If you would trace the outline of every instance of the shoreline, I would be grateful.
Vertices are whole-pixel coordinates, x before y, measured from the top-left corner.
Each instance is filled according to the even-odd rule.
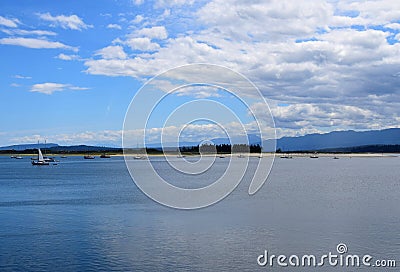
[[[400,157],[400,153],[317,153],[316,156],[323,158],[329,157],[348,158],[354,157],[367,158],[373,158],[382,157],[386,158],[391,157]],[[281,156],[288,156],[294,158],[306,158],[315,154],[313,153],[275,153],[275,159],[281,159]],[[177,157],[179,154],[171,154],[167,153],[165,154],[126,154],[126,156],[131,157],[139,156],[144,157],[161,157],[165,156],[170,157]],[[217,157],[221,156],[226,157],[237,157],[240,155],[247,157],[259,157],[261,153],[254,153],[246,154],[216,154]],[[37,157],[37,154],[23,154],[8,153],[4,154],[0,154],[0,157],[4,157],[19,156],[23,158],[33,158]],[[82,157],[88,155],[87,153],[69,154],[53,154],[51,153],[44,156],[51,157],[59,157],[63,156],[70,157]],[[183,156],[188,157],[197,157],[201,155],[197,154],[182,154]],[[125,154],[106,154],[112,157],[121,157],[125,156]],[[273,153],[264,152],[266,153],[262,153],[262,157],[272,157]],[[89,154],[90,155],[96,157],[100,157],[101,154]],[[207,157],[211,157],[215,155],[202,155]]]

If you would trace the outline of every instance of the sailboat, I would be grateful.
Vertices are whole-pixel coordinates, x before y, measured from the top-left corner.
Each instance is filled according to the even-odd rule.
[[[49,162],[45,161],[45,160],[41,151],[39,147],[38,149],[38,157],[36,161],[34,160],[32,160],[32,165],[49,165]]]

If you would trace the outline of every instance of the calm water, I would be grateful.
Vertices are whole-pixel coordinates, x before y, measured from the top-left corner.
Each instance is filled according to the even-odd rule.
[[[257,265],[257,257],[267,249],[272,254],[298,255],[311,254],[320,255],[335,252],[337,243],[346,243],[349,253],[362,255],[367,254],[379,259],[395,259],[400,266],[400,158],[343,158],[336,160],[329,158],[311,159],[307,158],[277,159],[268,181],[255,196],[250,197],[247,193],[250,180],[248,175],[230,196],[221,202],[208,208],[192,211],[183,211],[166,208],[155,203],[138,190],[131,180],[122,158],[84,160],[80,157],[71,157],[63,160],[56,166],[32,167],[28,158],[13,160],[8,157],[0,157],[0,271],[221,271],[278,271],[280,267],[261,267]],[[152,159],[162,175],[173,177],[178,184],[196,184],[207,183],[206,176],[189,179],[170,170],[162,159]],[[228,163],[228,158],[217,160],[207,177],[218,176]],[[327,267],[311,268],[284,268],[289,271],[345,271],[344,267]],[[357,268],[361,271],[396,271],[396,268],[388,269]],[[253,158],[250,167],[251,171],[258,159]]]

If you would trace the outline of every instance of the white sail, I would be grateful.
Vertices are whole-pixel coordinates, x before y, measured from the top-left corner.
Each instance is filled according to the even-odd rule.
[[[40,162],[44,161],[44,159],[41,151],[39,147],[38,152],[38,161]]]

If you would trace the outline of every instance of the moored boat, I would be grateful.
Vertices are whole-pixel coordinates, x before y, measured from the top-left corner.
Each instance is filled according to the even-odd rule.
[[[38,149],[38,155],[37,160],[33,160],[31,161],[32,165],[36,165],[40,166],[45,165],[49,165],[49,162],[45,161],[41,151],[39,147]]]

